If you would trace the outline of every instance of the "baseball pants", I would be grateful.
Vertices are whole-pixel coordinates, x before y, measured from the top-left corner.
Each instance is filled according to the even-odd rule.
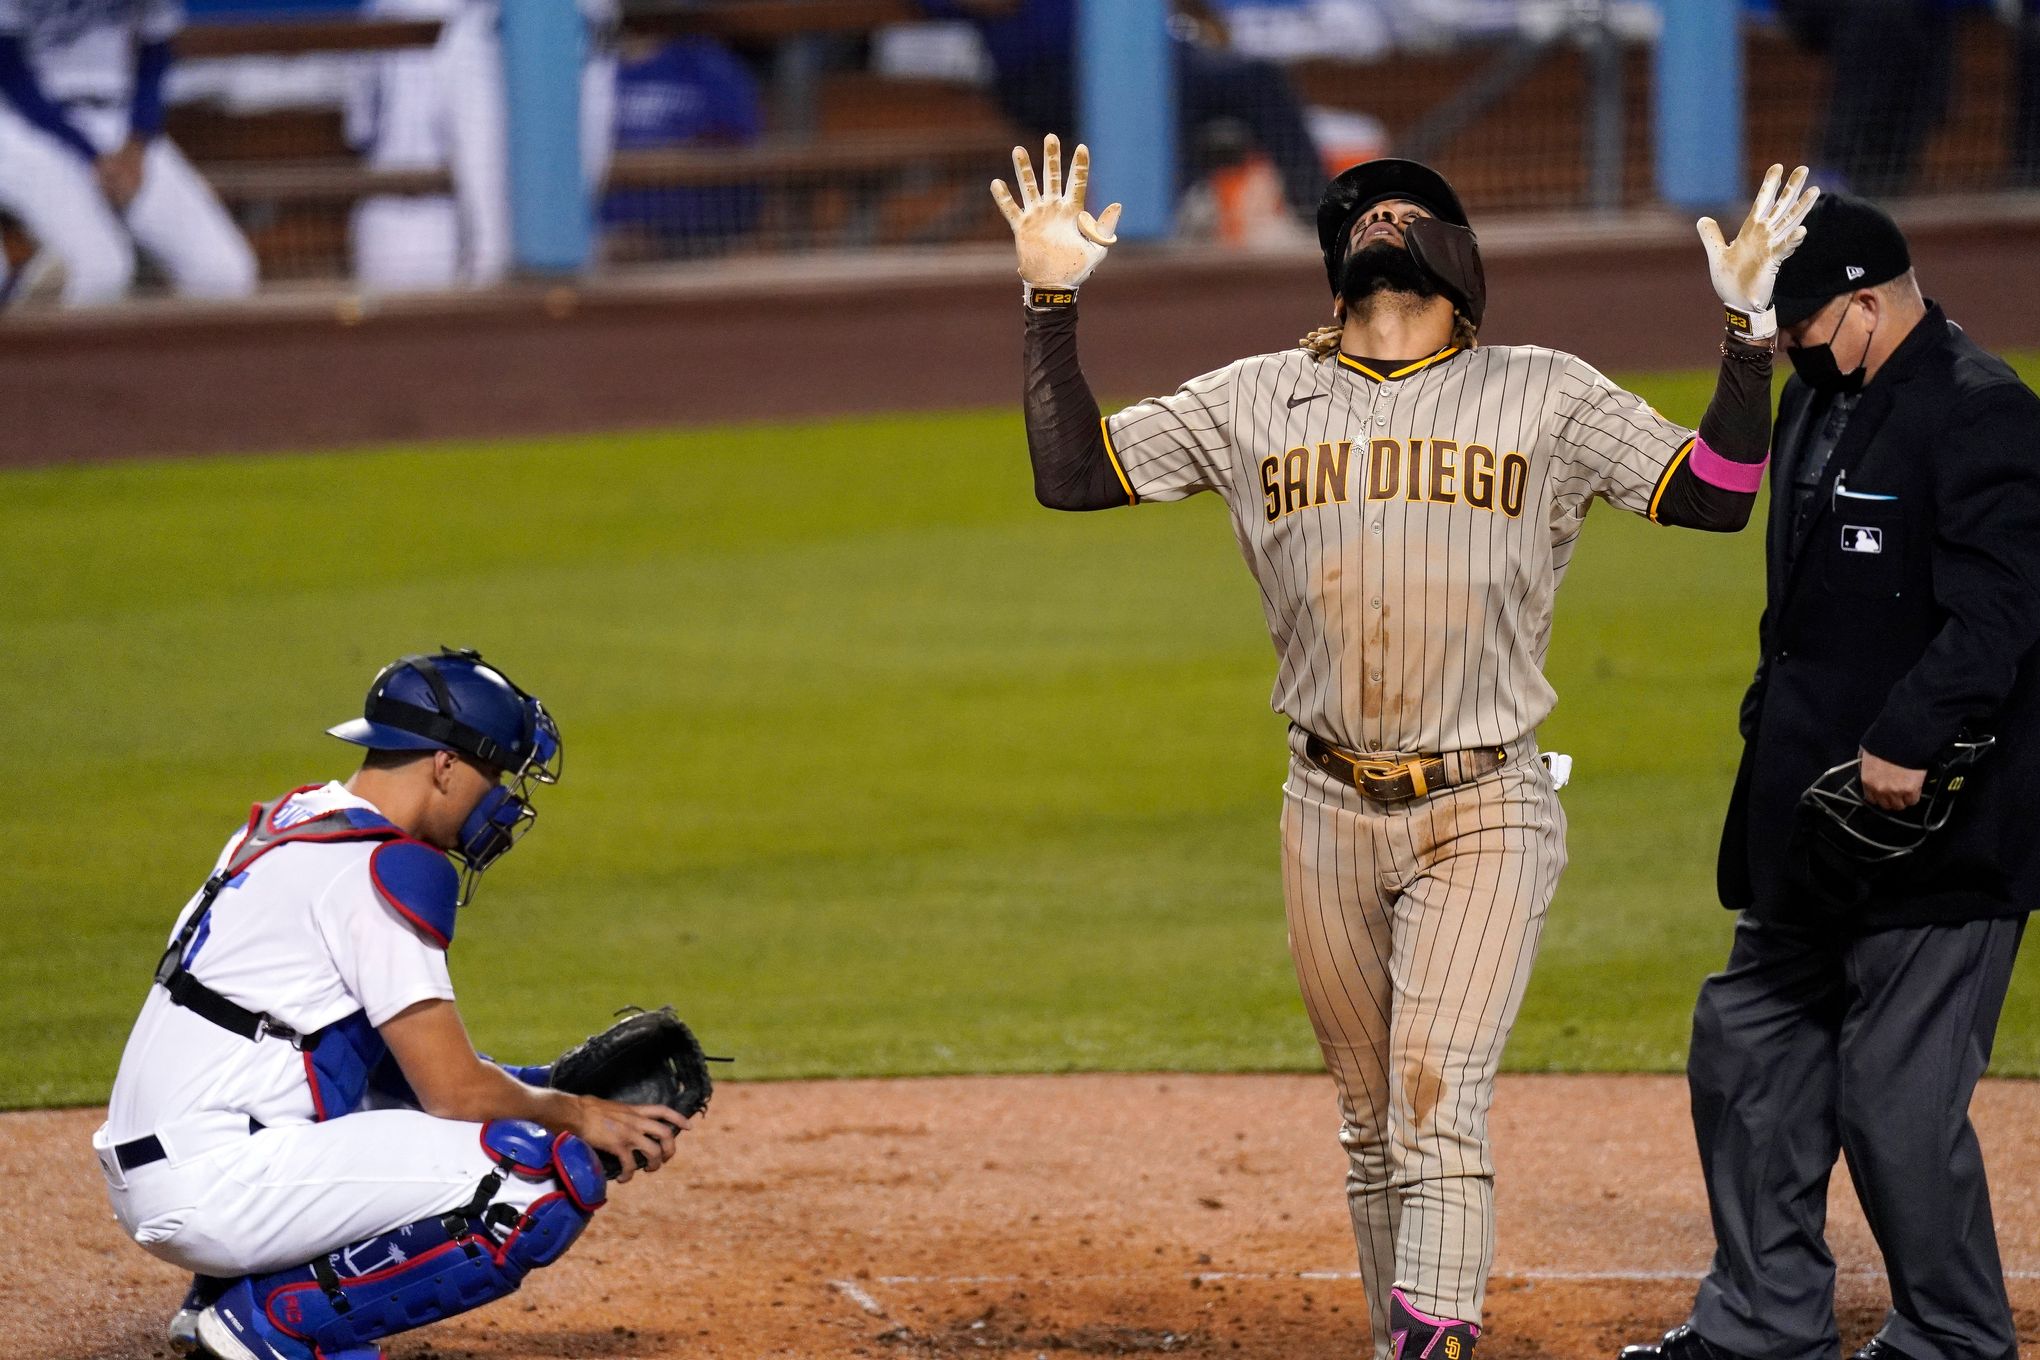
[[[1349,1202],[1378,1358],[1389,1356],[1388,1292],[1398,1286],[1414,1306],[1434,1316],[1478,1322],[1494,1248],[1493,1166],[1488,1140],[1488,1115],[1502,1051],[1527,986],[1546,912],[1565,864],[1565,813],[1531,742],[1521,742],[1499,772],[1419,799],[1383,805],[1328,777],[1303,757],[1303,735],[1293,730],[1283,820],[1285,894],[1290,945],[1306,1007],[1338,1092]]]
[[[1979,1143],[1968,1112],[1975,1085],[1985,1071],[2024,925],[2023,918],[1890,930],[1857,936],[1798,930],[1742,916],[1726,967],[1703,985],[1696,1008],[1688,1069],[1693,1118],[1718,1249],[1690,1319],[1696,1332],[1714,1345],[1761,1360],[1813,1360],[1836,1355],[1835,1264],[1824,1237],[1829,1178],[1842,1152],[1889,1274],[1893,1305],[1879,1335],[1911,1360],[2010,1360],[2018,1354]]]
[[[220,1277],[265,1273],[302,1264],[335,1249],[467,1204],[495,1164],[480,1143],[481,1124],[440,1119],[411,1109],[361,1111],[323,1123],[271,1127],[250,1135],[245,1115],[209,1116],[158,1132],[170,1158],[124,1173],[113,1161],[102,1130],[94,1140],[116,1217],[130,1237],[152,1254],[186,1271]],[[511,1176],[500,1187],[495,1200],[523,1210],[555,1187]]]
[[[67,306],[119,301],[133,284],[137,246],[159,264],[179,294],[201,297],[242,297],[255,290],[258,268],[251,248],[210,188],[168,138],[158,136],[148,143],[140,188],[124,212],[117,212],[99,189],[91,164],[0,102],[0,205],[19,218],[38,244],[64,262],[66,275],[62,299]],[[74,123],[103,152],[114,150],[126,139],[127,108],[73,105],[66,110]]]
[[[383,294],[493,286],[508,276],[514,263],[506,101],[497,10],[491,5],[461,5],[447,20],[435,48],[381,55],[370,70],[355,135],[369,144],[368,162],[379,169],[449,169],[454,195],[371,196],[358,203],[350,227],[355,279],[366,291]],[[593,194],[605,180],[614,144],[617,63],[613,52],[596,52],[583,64],[578,137],[583,179]],[[378,13],[412,18],[419,7],[405,2],[377,4]]]

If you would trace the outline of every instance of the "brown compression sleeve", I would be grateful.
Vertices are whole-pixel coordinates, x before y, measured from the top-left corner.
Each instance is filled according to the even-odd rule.
[[[1721,365],[1714,394],[1700,421],[1695,447],[1670,475],[1659,499],[1655,518],[1663,524],[1720,532],[1737,532],[1747,523],[1769,454],[1771,431],[1771,348],[1730,337],[1723,340]]]
[[[1023,406],[1037,499],[1046,507],[1071,511],[1098,510],[1131,503],[1109,458],[1098,405],[1081,371],[1076,344],[1076,303],[1072,300],[1055,306],[1025,308],[1024,354],[1025,376]]]

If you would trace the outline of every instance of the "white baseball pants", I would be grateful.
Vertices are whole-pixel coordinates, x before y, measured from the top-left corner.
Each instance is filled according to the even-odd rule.
[[[0,205],[20,219],[42,248],[53,252],[65,265],[64,303],[76,306],[118,301],[131,289],[138,247],[161,266],[180,295],[229,299],[252,293],[258,280],[254,252],[212,191],[172,142],[160,135],[148,144],[140,189],[124,213],[118,213],[101,193],[91,165],[0,100]],[[72,106],[70,116],[86,137],[103,151],[115,150],[125,139],[129,114],[125,106]]]

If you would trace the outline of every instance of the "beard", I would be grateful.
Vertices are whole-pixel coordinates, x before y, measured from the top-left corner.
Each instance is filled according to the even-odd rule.
[[[1417,262],[1406,247],[1390,240],[1378,240],[1349,255],[1343,267],[1340,294],[1350,314],[1359,314],[1370,307],[1370,300],[1381,294],[1406,295],[1401,301],[1408,306],[1440,295],[1436,283]]]

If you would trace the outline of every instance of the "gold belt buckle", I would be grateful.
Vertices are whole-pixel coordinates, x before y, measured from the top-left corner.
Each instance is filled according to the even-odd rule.
[[[1392,761],[1380,759],[1351,759],[1356,779],[1369,794],[1378,798],[1421,797],[1429,793],[1429,785],[1422,768],[1422,756],[1406,761]],[[1406,796],[1396,792],[1378,793],[1364,786],[1369,783],[1386,784],[1407,777],[1410,791]]]

